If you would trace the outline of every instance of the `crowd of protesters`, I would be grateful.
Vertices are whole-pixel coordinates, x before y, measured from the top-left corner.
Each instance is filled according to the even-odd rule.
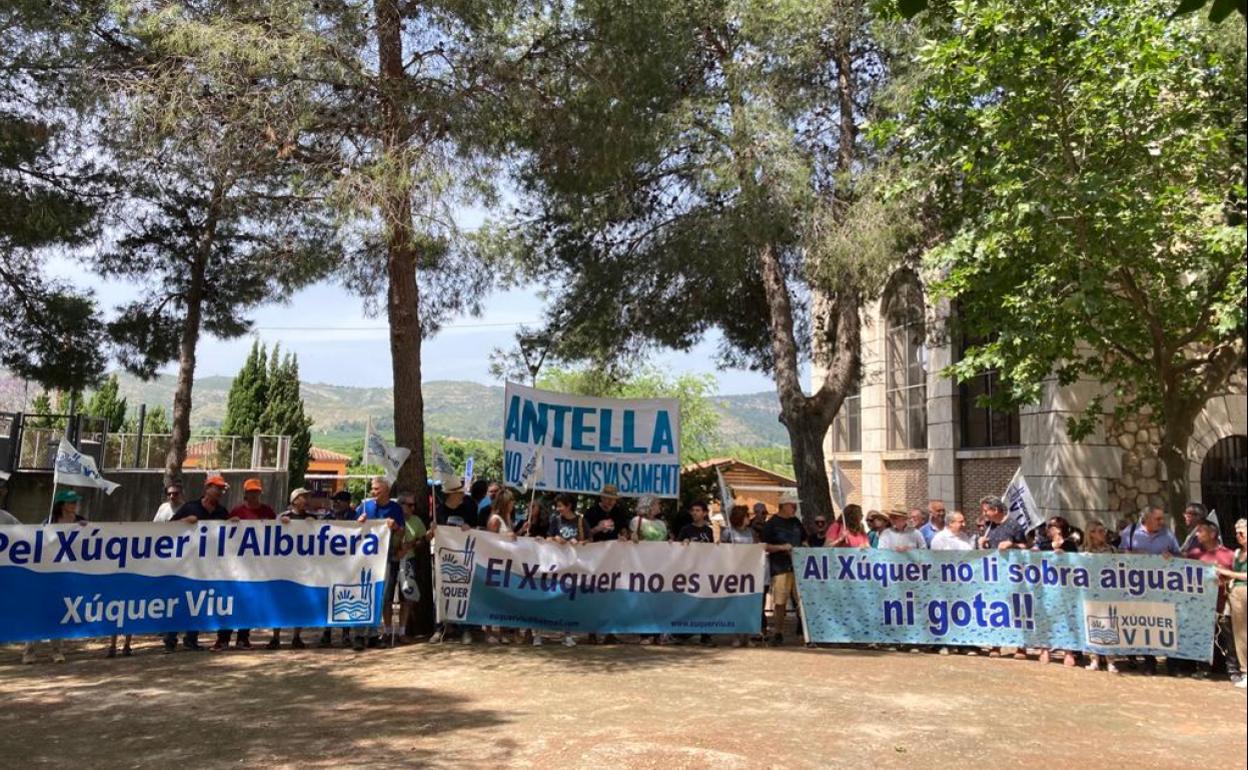
[[[790,492],[780,497],[774,513],[761,501],[750,507],[734,503],[714,514],[707,500],[697,500],[668,520],[658,497],[640,497],[631,508],[623,503],[616,487],[608,484],[583,512],[575,495],[557,494],[549,501],[531,496],[527,503],[497,483],[477,479],[467,490],[461,483],[436,490],[429,497],[432,520],[422,518],[414,492],[393,490],[385,477],[372,479],[368,498],[356,504],[347,490],[331,495],[327,510],[311,509],[312,492],[300,487],[289,493],[288,506],[280,513],[262,501],[264,484],[254,477],[243,482],[243,502],[228,511],[223,499],[230,485],[218,474],[206,479],[199,497],[187,501],[181,484],[169,485],[153,521],[189,525],[206,520],[289,522],[310,519],[353,521],[384,520],[391,532],[381,625],[341,629],[339,643],[355,650],[426,640],[436,645],[457,637],[467,645],[481,635],[488,644],[544,643],[541,631],[436,624],[430,544],[438,527],[486,530],[506,536],[540,538],[571,545],[612,541],[763,545],[770,621],[764,608],[761,636],[729,635],[731,646],[783,645],[789,607],[799,610],[792,552],[797,547],[954,551],[1022,549],[1072,554],[1139,554],[1199,560],[1214,567],[1218,583],[1213,662],[1166,659],[1165,668],[1170,675],[1203,678],[1222,672],[1238,687],[1245,688],[1248,573],[1245,539],[1248,520],[1235,521],[1235,548],[1222,544],[1219,529],[1200,503],[1189,503],[1184,514],[1188,535],[1180,545],[1160,506],[1147,507],[1138,517],[1110,524],[1092,520],[1082,530],[1058,515],[1030,531],[1010,516],[1000,497],[984,497],[973,520],[960,510],[948,512],[940,500],[907,510],[867,511],[852,503],[831,521],[821,515],[805,523],[798,515],[799,499]],[[1129,666],[1149,676],[1159,672],[1154,656],[1117,659],[1088,650],[1035,650],[1041,664],[1059,656],[1066,667],[1077,666],[1116,673]],[[86,525],[76,491],[58,491],[47,523]],[[251,649],[251,629],[218,630],[211,650]],[[693,636],[642,635],[640,644],[689,643]],[[305,649],[304,628],[289,629],[289,648]],[[202,650],[197,631],[180,634],[183,649]],[[614,634],[588,634],[588,644],[616,644],[622,641]],[[284,629],[272,629],[265,648],[281,649]],[[320,629],[317,647],[334,647],[332,630]],[[179,633],[163,636],[165,652],[178,650]],[[1001,649],[961,648],[961,652],[1001,657]],[[65,661],[61,641],[50,641],[53,661]],[[26,644],[22,662],[36,661],[36,643]],[[123,636],[121,655],[132,655],[131,635]],[[110,658],[119,653],[116,634],[106,650]],[[696,642],[713,647],[716,638],[702,633]],[[574,647],[577,637],[564,633],[560,642]],[[18,521],[0,510],[0,525]],[[1016,649],[1013,657],[1028,660],[1028,650]],[[951,647],[938,647],[940,654],[951,654]]]

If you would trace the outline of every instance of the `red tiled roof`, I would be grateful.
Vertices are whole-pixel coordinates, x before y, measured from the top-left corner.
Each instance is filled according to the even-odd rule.
[[[339,461],[342,462],[350,462],[351,456],[315,446],[310,447],[310,459],[318,461],[329,462]]]

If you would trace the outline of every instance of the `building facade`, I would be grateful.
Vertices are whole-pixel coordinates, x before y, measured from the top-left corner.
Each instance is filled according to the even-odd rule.
[[[977,405],[977,396],[992,392],[998,380],[991,371],[961,385],[939,373],[957,360],[963,344],[948,332],[949,305],[929,302],[919,275],[905,269],[894,276],[882,296],[865,314],[862,335],[863,378],[858,393],[846,400],[827,437],[825,447],[830,467],[834,458],[853,487],[848,499],[870,509],[906,508],[940,499],[951,510],[977,511],[980,497],[1003,493],[1014,473],[1021,468],[1039,505],[1050,515],[1063,515],[1080,527],[1095,518],[1111,525],[1148,504],[1161,501],[1165,470],[1157,455],[1158,431],[1143,415],[1117,420],[1107,417],[1088,438],[1076,443],[1066,435],[1066,418],[1082,413],[1092,398],[1105,391],[1101,383],[1086,381],[1063,387],[1049,382],[1040,403],[1006,412]],[[1248,507],[1248,416],[1244,370],[1239,371],[1223,394],[1209,400],[1188,448],[1190,499],[1218,509],[1224,532]]]

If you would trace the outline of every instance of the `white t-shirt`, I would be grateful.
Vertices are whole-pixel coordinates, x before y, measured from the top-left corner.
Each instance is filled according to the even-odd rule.
[[[911,550],[927,549],[927,544],[921,533],[913,529],[908,529],[901,531],[891,528],[879,534],[878,549],[883,550],[897,550],[904,548]]]
[[[976,546],[973,538],[965,532],[956,535],[946,528],[937,532],[933,537],[930,548],[935,551],[965,551],[974,550]]]
[[[153,521],[156,522],[166,522],[171,521],[175,512],[171,504],[167,501],[164,501],[159,507]]]

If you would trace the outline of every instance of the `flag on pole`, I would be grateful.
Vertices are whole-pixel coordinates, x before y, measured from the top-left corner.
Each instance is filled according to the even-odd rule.
[[[532,491],[541,480],[544,474],[544,449],[545,445],[544,442],[539,444],[531,456],[523,471],[522,476],[520,481],[522,488],[525,493]]]
[[[363,460],[364,464],[369,465],[374,464],[382,466],[387,480],[392,483],[397,476],[399,470],[409,457],[411,451],[402,447],[390,448],[382,437],[373,429],[370,418],[367,424],[365,446]]]
[[[121,485],[104,479],[100,473],[93,458],[76,450],[66,438],[62,437],[57,452],[54,468],[54,487],[57,483],[72,486],[99,488],[110,494]]]
[[[436,440],[431,440],[431,452],[432,478],[440,483],[444,489],[454,488],[462,484],[462,478],[456,471],[454,466],[444,453]]]
[[[465,488],[470,488],[474,479],[475,457],[471,455],[466,458],[465,464],[465,468],[463,477],[463,481]]]
[[[833,457],[832,464],[832,471],[830,479],[831,484],[831,495],[838,511],[843,511],[847,504],[849,494],[855,489],[841,468],[837,460]]]
[[[735,497],[722,472],[721,468],[717,466],[716,471],[722,510],[725,522],[729,521],[728,520]]]
[[[1020,468],[1014,475],[1004,494],[1004,499],[1009,515],[1015,519],[1023,529],[1029,531],[1044,524],[1045,517],[1034,499]]]

